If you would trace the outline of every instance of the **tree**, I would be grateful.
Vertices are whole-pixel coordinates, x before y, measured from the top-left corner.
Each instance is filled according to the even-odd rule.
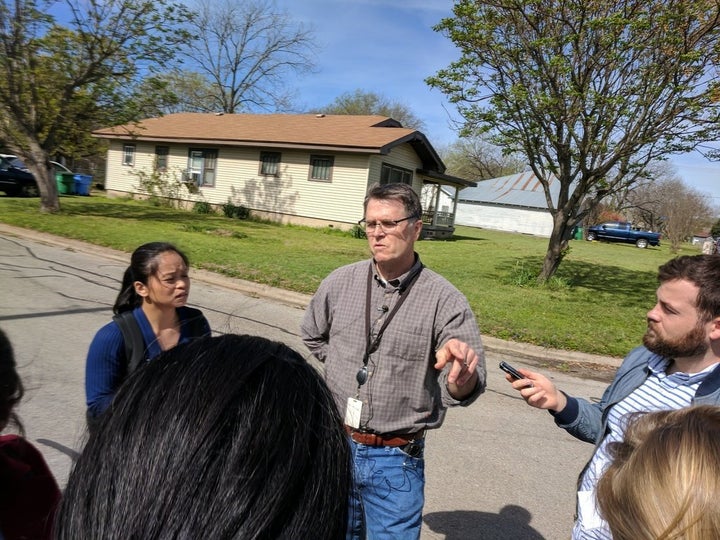
[[[495,178],[521,172],[524,168],[524,162],[513,156],[504,155],[500,149],[478,136],[472,136],[459,139],[446,148],[442,148],[439,152],[447,168],[446,173],[455,176],[475,181]]]
[[[672,251],[677,252],[683,243],[696,232],[708,228],[717,212],[708,196],[686,185],[677,175],[676,169],[666,162],[653,162],[646,167],[654,180],[642,182],[623,193],[617,193],[605,199],[596,209],[602,209],[594,223],[610,220],[624,220],[653,231],[660,231],[665,239],[670,241]]]
[[[397,101],[393,101],[385,96],[372,92],[357,89],[353,92],[347,92],[339,96],[330,104],[315,111],[319,113],[345,115],[377,115],[390,117],[401,123],[404,127],[421,131],[425,129],[424,122],[412,112],[409,107]]]
[[[677,252],[682,244],[696,232],[708,228],[713,221],[713,217],[717,212],[706,195],[684,184],[671,166],[664,162],[651,164],[656,181],[643,183],[628,191],[619,203],[628,219],[651,230],[661,231],[665,239],[670,241],[672,251]]]
[[[188,37],[175,26],[191,17],[184,7],[169,0],[93,0],[89,2],[67,0],[65,15],[69,22],[67,28],[59,25],[52,16],[40,10],[35,0],[5,0],[0,5],[0,66],[4,75],[0,82],[0,138],[15,153],[21,156],[38,181],[41,197],[41,210],[53,212],[60,208],[56,183],[50,172],[49,158],[62,150],[73,151],[68,145],[76,145],[89,138],[89,131],[104,119],[128,121],[137,111],[134,90],[138,80],[158,65],[166,64],[173,59],[177,45]]]
[[[250,0],[243,2],[232,0],[199,0],[198,5],[198,15],[189,26],[189,31],[195,38],[184,50],[185,56],[190,60],[189,68],[203,76],[212,89],[212,95],[202,97],[202,107],[211,107],[215,112],[234,113],[257,110],[289,110],[293,92],[287,82],[289,74],[299,74],[313,70],[315,47],[312,30],[301,24],[295,24],[286,12],[277,10],[272,2],[267,0]]]
[[[543,283],[556,272],[566,251],[573,227],[604,197],[648,178],[646,167],[651,161],[696,148],[699,143],[716,139],[720,125],[720,89],[715,74],[720,60],[720,5],[714,0],[683,2],[660,0],[620,0],[612,2],[593,0],[458,0],[454,6],[454,17],[443,19],[434,29],[445,34],[461,51],[461,58],[427,79],[428,84],[443,91],[457,107],[463,119],[463,132],[484,134],[506,151],[523,155],[543,186],[554,225],[538,280]],[[552,173],[559,179],[560,189],[555,202],[550,195],[548,179]]]
[[[655,231],[661,230],[667,218],[667,203],[661,199],[659,186],[665,182],[682,184],[681,180],[677,175],[676,169],[666,161],[658,161],[649,164],[647,168],[651,179],[640,181],[623,192],[617,192],[603,201],[606,205],[624,214],[626,220]],[[677,189],[678,195],[682,195],[688,190],[682,189]]]
[[[162,87],[163,93],[167,98],[162,104],[162,112],[166,114],[184,112],[190,112],[209,113],[218,111],[216,105],[218,101],[215,96],[215,89],[202,74],[195,72],[179,69],[160,74],[152,80],[145,82],[151,86],[156,85]],[[158,95],[158,90],[152,87],[147,89],[153,97]]]
[[[657,202],[663,217],[662,233],[664,238],[670,241],[671,250],[677,254],[683,242],[687,241],[694,233],[709,226],[712,222],[713,211],[706,196],[698,191],[688,187],[678,178],[666,179],[647,187],[650,192],[650,196]]]

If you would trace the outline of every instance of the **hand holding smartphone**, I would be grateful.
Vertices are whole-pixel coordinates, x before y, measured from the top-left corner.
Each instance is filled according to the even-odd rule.
[[[502,360],[499,364],[500,369],[511,375],[512,378],[516,380],[526,379],[528,378],[523,375],[516,369],[508,363]],[[532,386],[532,382],[531,384],[528,386]]]
[[[519,380],[525,378],[523,375],[508,363],[502,360],[499,364],[500,369],[511,375],[514,379]]]

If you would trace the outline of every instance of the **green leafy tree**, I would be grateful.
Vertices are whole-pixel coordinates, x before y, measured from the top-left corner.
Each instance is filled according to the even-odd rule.
[[[41,197],[41,211],[55,212],[60,208],[56,183],[50,172],[49,159],[57,154],[82,152],[90,143],[89,132],[102,121],[124,122],[139,118],[139,114],[147,110],[148,98],[136,92],[140,80],[151,75],[153,69],[174,60],[177,48],[188,37],[177,25],[190,19],[190,14],[182,5],[166,0],[68,0],[64,1],[67,25],[61,25],[38,6],[46,3],[32,0],[3,0],[0,4],[0,66],[4,75],[0,82],[0,138],[10,150],[22,157],[37,179]]]
[[[434,28],[448,37],[462,53],[459,59],[426,80],[446,94],[462,115],[464,132],[484,134],[505,151],[522,155],[545,188],[547,204],[553,219],[553,228],[538,281],[544,282],[553,275],[561,263],[574,227],[602,198],[646,179],[646,165],[665,156],[694,149],[702,142],[718,139],[720,96],[716,74],[720,57],[720,5],[714,0],[680,2],[661,0],[621,0],[609,2],[597,0],[458,0],[453,7],[453,17],[444,19]],[[552,172],[561,183],[557,200],[551,200],[548,181]]]
[[[377,93],[356,89],[355,91],[345,93],[339,96],[331,103],[313,112],[328,114],[347,115],[377,115],[390,117],[401,123],[404,127],[421,131],[425,129],[424,122],[406,105]]]

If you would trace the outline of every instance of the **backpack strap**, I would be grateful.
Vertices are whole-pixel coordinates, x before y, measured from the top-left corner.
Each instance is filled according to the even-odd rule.
[[[204,316],[201,310],[189,307],[185,307],[187,314],[183,324],[188,330],[187,335],[192,339],[203,337],[208,333],[208,325]]]
[[[120,328],[125,346],[126,369],[126,375],[132,373],[145,359],[145,350],[146,348],[141,329],[131,310],[116,315],[112,318]],[[200,338],[207,334],[207,325],[205,317],[200,310],[193,308],[186,308],[187,312],[187,316],[183,324],[187,326],[188,330],[188,336],[191,338]]]
[[[126,374],[132,373],[141,363],[144,359],[145,345],[141,330],[131,310],[114,315],[113,319],[120,329],[122,334],[125,347],[126,369]]]

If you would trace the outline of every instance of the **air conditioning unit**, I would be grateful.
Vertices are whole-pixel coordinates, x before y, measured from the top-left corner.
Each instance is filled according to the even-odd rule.
[[[187,169],[181,172],[181,181],[187,188],[191,193],[197,192],[200,185],[201,174]]]
[[[193,184],[198,187],[200,183],[200,177],[201,177],[200,173],[191,171],[186,169],[186,170],[182,171],[181,176],[181,182],[188,184]]]

